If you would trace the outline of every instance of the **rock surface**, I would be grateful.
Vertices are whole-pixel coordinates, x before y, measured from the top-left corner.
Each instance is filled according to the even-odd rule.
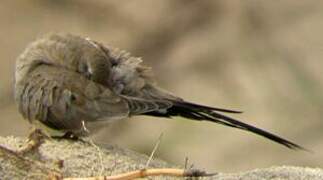
[[[54,140],[48,140],[40,146],[39,151],[40,156],[34,156],[22,157],[11,150],[17,150],[26,143],[25,139],[16,137],[0,137],[0,143],[2,148],[0,148],[0,175],[1,179],[43,179],[49,172],[62,174],[65,177],[86,177],[108,175],[121,173],[144,168],[148,159],[147,156],[125,149],[112,145],[98,146],[90,142],[84,141]],[[218,173],[217,175],[204,179],[229,180],[238,180],[279,179],[293,180],[318,179],[323,179],[323,173],[322,169],[316,168],[309,168],[297,167],[284,166],[280,167],[274,167],[263,169],[257,169],[245,172],[230,174]],[[160,168],[164,167],[171,168],[180,167],[163,161],[154,159],[149,166],[151,168]],[[175,179],[171,177],[159,177],[156,179]]]

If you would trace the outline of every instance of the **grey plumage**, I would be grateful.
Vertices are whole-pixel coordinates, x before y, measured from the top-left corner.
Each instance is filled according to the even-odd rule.
[[[194,120],[205,120],[249,131],[262,136],[293,149],[304,149],[298,145],[273,134],[223,115],[219,113],[239,113],[239,111],[210,107],[188,102],[158,87],[154,81],[150,67],[142,66],[142,60],[132,56],[128,53],[92,40],[69,34],[50,34],[42,37],[30,44],[18,58],[16,64],[16,72],[15,97],[20,113],[32,123],[39,122],[47,126],[65,133],[69,132],[79,135],[86,133],[86,124],[99,121],[108,121],[122,119],[134,115],[145,115],[165,117],[182,116]]]

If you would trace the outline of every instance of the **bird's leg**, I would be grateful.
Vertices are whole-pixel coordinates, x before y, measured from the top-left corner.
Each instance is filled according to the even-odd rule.
[[[19,157],[26,158],[26,157],[43,163],[48,163],[48,160],[43,158],[42,154],[40,153],[39,148],[44,142],[50,138],[50,136],[40,129],[37,128],[33,128],[29,135],[27,139],[27,143],[22,147],[19,149],[15,151],[14,151]],[[52,160],[51,164],[52,163],[54,163],[55,167],[59,170],[61,170],[63,168],[64,162],[63,160]]]
[[[47,139],[50,137],[41,130],[36,128],[33,128],[33,129],[29,135],[27,141],[27,142],[23,147],[18,150],[17,151],[18,154],[25,155],[40,155],[38,149],[45,141],[45,139]]]

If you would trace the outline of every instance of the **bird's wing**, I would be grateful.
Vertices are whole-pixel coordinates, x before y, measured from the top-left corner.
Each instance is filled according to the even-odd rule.
[[[129,115],[129,108],[127,102],[107,88],[89,80],[77,73],[63,68],[50,65],[43,64],[36,67],[22,80],[16,83],[16,100],[19,104],[19,109],[25,118],[31,120],[38,120],[51,127],[57,129],[70,130],[80,128],[82,121],[95,121],[104,118],[108,120],[111,119],[118,119],[126,117]]]

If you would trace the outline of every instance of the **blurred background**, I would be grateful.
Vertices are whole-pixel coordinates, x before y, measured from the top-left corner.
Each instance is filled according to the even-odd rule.
[[[161,1],[139,0],[127,1],[107,0],[3,0],[0,6],[0,60],[0,135],[5,136],[9,135],[26,136],[28,132],[28,124],[17,111],[13,99],[15,59],[32,40],[47,32],[68,32],[91,38],[101,42],[130,51],[133,55],[142,57],[147,65],[152,66],[160,86],[190,101],[202,103],[207,105],[242,110],[243,114],[232,116],[244,121],[273,132],[310,149],[315,153],[293,151],[249,133],[211,123],[190,121],[179,118],[169,120],[160,118],[138,117],[115,123],[105,130],[95,135],[95,140],[100,144],[112,143],[149,155],[160,134],[165,133],[155,156],[176,164],[183,164],[186,157],[199,168],[204,168],[210,171],[233,172],[280,165],[323,167],[323,110],[323,34],[323,2],[311,0],[305,1],[268,1],[250,0],[242,1],[212,0],[199,1],[189,0],[165,0]]]

